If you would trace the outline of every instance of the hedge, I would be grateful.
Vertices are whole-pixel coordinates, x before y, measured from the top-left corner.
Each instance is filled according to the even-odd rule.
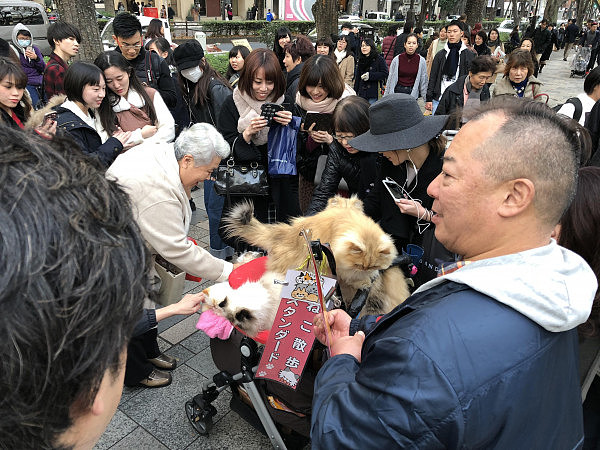
[[[213,68],[222,75],[225,76],[228,68],[229,60],[229,53],[219,54],[210,54],[206,53],[205,56],[209,64]]]

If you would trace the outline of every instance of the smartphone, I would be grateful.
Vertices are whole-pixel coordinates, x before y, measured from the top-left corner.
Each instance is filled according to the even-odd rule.
[[[400,200],[407,198],[405,191],[398,183],[391,179],[387,178],[382,181],[384,185],[396,203]]]
[[[33,51],[33,47],[32,46],[28,46],[27,48],[26,46],[26,51]]]
[[[277,104],[271,103],[264,103],[261,107],[261,116],[268,120],[267,126],[271,126],[273,123],[273,118],[276,112],[284,110],[283,106]]]
[[[305,119],[304,126],[304,130],[308,130],[314,122],[315,125],[312,131],[322,131],[331,132],[333,131],[332,114],[319,113],[311,112],[307,112]]]
[[[57,112],[55,111],[51,111],[47,113],[46,113],[43,118],[42,127],[47,125],[48,124],[52,121],[56,121],[57,119]]]

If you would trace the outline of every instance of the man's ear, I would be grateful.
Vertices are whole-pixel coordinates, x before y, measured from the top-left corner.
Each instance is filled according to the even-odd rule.
[[[117,43],[118,46],[117,37],[117,36],[113,34],[112,37],[115,43]]]
[[[105,408],[105,404],[102,393],[103,395],[102,385],[101,387],[96,394],[90,411],[92,415],[97,416],[101,416],[104,412]]]
[[[499,215],[503,217],[514,217],[526,210],[532,205],[535,195],[535,186],[531,180],[524,178],[518,178],[520,179],[511,180],[505,183],[504,184],[505,191],[503,199],[498,211]]]

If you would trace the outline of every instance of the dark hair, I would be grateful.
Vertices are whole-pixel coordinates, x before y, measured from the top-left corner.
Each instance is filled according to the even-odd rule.
[[[452,26],[456,26],[462,31],[464,31],[464,23],[458,20],[452,20],[448,25],[447,23],[446,29],[447,29]]]
[[[155,18],[150,21],[150,22],[147,28],[145,38],[148,39],[152,39],[160,37],[163,37],[163,34],[161,34],[161,28],[163,28],[163,22],[159,19]]]
[[[289,53],[293,61],[297,61],[299,57],[303,63],[315,54],[315,47],[307,37],[303,35],[299,35],[290,42],[286,44],[283,51]]]
[[[79,44],[82,41],[80,32],[76,27],[69,23],[62,21],[57,21],[49,26],[47,30],[47,40],[51,48],[55,50],[55,40],[59,42],[65,39],[71,38],[75,38]]]
[[[461,14],[459,17],[458,21],[462,21],[467,19],[467,15],[465,14]]]
[[[600,84],[600,65],[589,72],[584,81],[584,92],[589,95],[591,94],[596,86]]]
[[[232,47],[232,48],[229,52],[228,59],[237,56],[238,52],[245,61],[250,52],[250,50],[245,46],[241,45],[237,45]],[[231,64],[228,64],[228,68],[225,77],[228,79],[236,73],[231,66]]]
[[[522,39],[521,44],[521,45],[526,41],[530,41],[531,43],[531,48],[529,51],[530,54],[534,65],[534,71],[538,63],[535,48],[535,43],[532,37],[526,37]]]
[[[0,404],[2,446],[8,448],[56,448],[59,439],[80,416],[89,412],[105,374],[116,379],[121,367],[121,356],[132,334],[133,326],[141,317],[143,300],[149,287],[149,255],[133,214],[128,195],[115,182],[106,180],[101,162],[73,149],[77,146],[71,139],[58,137],[48,140],[0,126],[0,140],[4,143],[0,149],[0,220],[2,224],[2,244],[0,248],[0,264],[6,268],[0,275],[2,313],[0,317],[0,370],[3,375],[2,400]]]
[[[127,39],[133,36],[138,32],[142,35],[142,27],[140,21],[133,14],[126,12],[118,13],[113,20],[113,31],[115,36],[119,38],[123,38]]]
[[[284,56],[284,49],[279,44],[279,39],[283,37],[287,36],[292,40],[291,30],[287,27],[283,26],[278,28],[275,34],[273,48],[273,50],[277,56],[278,60],[282,61]]]
[[[356,136],[366,133],[369,129],[370,125],[369,120],[369,109],[370,105],[368,101],[361,97],[353,95],[346,97],[338,102],[333,113],[333,121],[334,131],[339,132],[352,133]]]
[[[0,82],[7,77],[12,77],[16,87],[20,89],[26,89],[28,79],[27,76],[20,65],[12,57],[0,57]],[[12,109],[20,110],[22,108],[25,120],[28,119],[31,112],[32,106],[28,95],[23,95],[20,102]]]
[[[93,64],[79,61],[77,61],[69,66],[65,74],[64,81],[64,89],[68,99],[72,101],[84,102],[82,95],[84,89],[86,85],[95,86],[100,86],[100,79],[104,77],[103,73],[100,68]]]
[[[488,38],[488,42],[492,41],[491,40],[491,32],[495,31],[497,34],[497,39],[500,43],[500,34],[497,28],[492,28],[489,32],[487,36]]]
[[[421,27],[415,27],[413,31],[414,33],[414,34],[418,35],[418,34],[423,32],[423,28]]]
[[[31,37],[32,37],[31,32],[25,29],[19,29],[17,32],[17,36],[20,35]]]
[[[472,74],[476,74],[482,72],[489,72],[494,73],[496,69],[496,63],[492,57],[488,55],[484,55],[482,56],[478,56],[474,58],[471,62],[469,66],[469,70]]]
[[[414,22],[410,21],[406,21],[403,28],[403,33],[411,33],[414,26]]]
[[[373,39],[369,38],[365,38],[360,45],[364,44],[368,45],[371,49],[369,55],[372,56],[376,57],[379,53]],[[366,56],[361,52],[359,56],[359,59],[365,58]]]
[[[315,48],[321,46],[326,46],[330,49],[328,55],[333,56],[333,51],[335,47],[335,45],[330,37],[320,37],[322,38],[318,38],[315,44]]]
[[[152,125],[157,125],[158,121],[157,115],[153,103],[141,82],[136,75],[135,72],[121,53],[114,51],[101,52],[93,63],[104,72],[106,70],[111,67],[116,67],[128,74],[129,78],[129,90],[133,90],[138,93],[144,102],[143,110],[148,116]],[[99,109],[100,120],[105,131],[111,136],[117,130],[116,123],[116,115],[112,108],[119,103],[121,97],[109,88],[107,82],[107,101],[103,101]]]
[[[314,55],[305,62],[300,74],[298,86],[298,91],[302,97],[310,97],[306,89],[307,86],[317,86],[320,82],[324,89],[328,92],[328,97],[338,99],[342,96],[345,86],[341,73],[335,61],[331,58],[325,55]]]
[[[211,80],[217,80],[222,84],[231,90],[231,84],[218,72],[213,68],[205,57],[204,57],[198,61],[198,67],[202,70],[203,74],[195,84],[181,75],[181,70],[178,69],[178,74],[179,84],[185,97],[195,105],[203,106],[210,100],[209,89]]]
[[[405,41],[405,45],[409,38],[414,37],[417,41],[417,45],[419,41],[418,35],[415,33],[409,33],[406,37]]]
[[[600,282],[600,240],[598,236],[600,229],[600,209],[598,201],[600,197],[600,167],[584,167],[579,170],[579,175],[577,191],[573,201],[560,220],[560,231],[558,239],[558,243],[580,255],[591,267],[598,281]],[[590,316],[586,322],[578,327],[579,333],[587,338],[600,334],[600,289],[597,289]]]
[[[342,29],[346,28],[351,30],[353,27],[351,23],[349,22],[344,22],[343,24],[342,22],[341,29],[344,30]]]
[[[387,36],[395,36],[397,33],[398,25],[392,25],[388,27],[388,28]]]
[[[488,36],[485,31],[481,30],[475,34],[478,36],[482,38],[483,44],[484,45],[486,45],[488,40]]]
[[[155,45],[158,51],[163,52],[167,52],[168,54],[164,59],[169,66],[177,66],[174,59],[172,50],[169,42],[166,38],[162,37],[158,37],[147,42],[146,47],[145,45],[146,50],[149,50],[151,44]]]
[[[260,68],[264,69],[265,79],[274,83],[274,88],[270,98],[277,99],[283,95],[285,91],[286,85],[284,76],[276,56],[271,50],[260,48],[252,51],[246,59],[240,77],[238,84],[238,88],[243,93],[253,98],[253,91],[252,87],[254,78],[256,73]]]
[[[534,74],[534,65],[531,53],[525,49],[517,48],[510,53],[508,59],[506,63],[504,72],[504,76],[508,78],[511,68],[526,67],[528,71],[528,77]]]

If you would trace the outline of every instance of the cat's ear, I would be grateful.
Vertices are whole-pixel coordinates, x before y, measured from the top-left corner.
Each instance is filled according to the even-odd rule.
[[[223,308],[227,306],[228,301],[228,297],[226,296],[223,301],[222,301],[217,305],[221,308]]]
[[[348,207],[354,208],[362,212],[363,212],[363,203],[355,194],[348,199]]]

